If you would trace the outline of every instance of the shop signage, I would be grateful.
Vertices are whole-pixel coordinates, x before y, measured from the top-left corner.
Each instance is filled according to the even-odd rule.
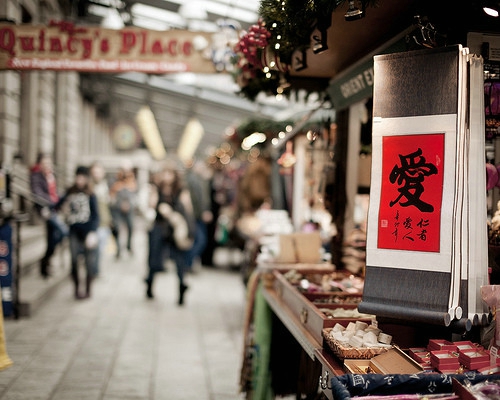
[[[88,72],[122,72],[133,71],[149,73],[162,73],[185,72],[212,73],[216,72],[211,55],[215,53],[211,33],[193,32],[183,30],[153,31],[133,27],[116,30],[90,26],[84,27],[65,22],[51,22],[48,26],[0,24],[0,69],[15,70],[48,70],[67,71],[72,70]]]
[[[443,187],[444,167],[443,161],[444,157],[444,134],[434,134],[386,136],[382,138],[382,174],[378,232],[378,248],[398,250],[406,250],[436,252],[440,252],[440,238],[442,191],[434,189]]]
[[[373,93],[374,74],[373,71],[373,56],[380,54],[386,54],[404,51],[407,49],[406,42],[406,37],[410,31],[405,31],[383,46],[355,64],[347,70],[340,74],[332,80],[327,90],[330,97],[336,110],[344,109],[351,105],[368,98],[372,97]]]
[[[448,326],[454,321],[465,331],[487,319],[487,307],[478,295],[479,291],[488,281],[488,241],[485,220],[487,201],[485,160],[483,60],[460,45],[374,56],[375,75],[373,101],[372,166],[366,249],[366,268],[362,302],[357,306],[360,312],[409,321]]]

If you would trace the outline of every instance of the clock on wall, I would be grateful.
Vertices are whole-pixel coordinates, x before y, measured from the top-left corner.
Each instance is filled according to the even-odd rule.
[[[138,137],[137,133],[135,129],[132,125],[124,123],[119,123],[113,130],[112,136],[113,142],[118,150],[129,150],[133,149],[137,146],[138,142]]]

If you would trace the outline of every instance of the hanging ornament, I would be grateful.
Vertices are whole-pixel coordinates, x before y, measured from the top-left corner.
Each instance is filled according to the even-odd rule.
[[[327,38],[327,31],[331,24],[331,15],[330,14],[326,15],[322,15],[318,16],[318,18],[316,22],[316,26],[315,31],[312,36],[313,41],[312,48],[314,54],[317,54],[327,50],[328,49]]]
[[[293,54],[292,61],[292,67],[295,71],[299,71],[303,70],[307,68],[307,57],[306,48],[302,48]]]
[[[349,5],[348,9],[345,14],[345,20],[348,21],[354,21],[363,18],[365,15],[363,8],[361,9],[356,5],[354,0],[349,0]]]
[[[271,46],[266,46],[261,53],[261,64],[263,67],[267,67],[272,70],[286,73],[289,69],[289,66],[281,61],[280,57],[278,52],[274,50]]]
[[[289,141],[286,144],[286,150],[280,157],[276,162],[284,168],[291,168],[296,162],[296,157],[293,152],[293,142]]]
[[[296,157],[293,151],[293,142],[289,140],[286,144],[286,151],[278,158],[277,162],[280,167],[279,173],[284,176],[287,175],[291,175],[293,171],[293,167],[296,162]]]

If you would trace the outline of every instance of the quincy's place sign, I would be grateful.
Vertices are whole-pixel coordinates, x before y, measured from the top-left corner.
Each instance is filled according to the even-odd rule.
[[[131,27],[118,30],[105,29],[91,26],[82,27],[66,22],[51,22],[48,26],[28,25],[0,24],[0,69],[17,70],[72,70],[94,72],[118,72],[135,71],[149,73],[193,72],[206,73],[216,72],[212,55],[216,53],[215,44],[210,33],[180,30],[154,31]]]

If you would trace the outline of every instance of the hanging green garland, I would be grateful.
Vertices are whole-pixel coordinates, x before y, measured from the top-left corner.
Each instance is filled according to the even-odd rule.
[[[304,55],[306,51],[311,45],[311,36],[314,29],[319,29],[323,37],[317,38],[319,49],[326,49],[326,31],[331,22],[331,15],[337,8],[346,4],[349,0],[261,0],[259,11],[260,18],[258,24],[251,27],[249,31],[243,35],[235,49],[233,60],[235,67],[234,78],[241,88],[240,93],[253,101],[261,91],[267,94],[281,94],[288,97],[291,91],[290,85],[286,81],[288,69],[292,64],[292,54],[298,50]],[[369,7],[375,7],[379,0],[357,0],[356,3],[364,10]],[[262,62],[264,54],[273,52],[276,65],[267,65]],[[303,68],[307,67],[307,60],[303,59]]]
[[[280,56],[280,58],[284,63],[291,64],[291,57],[293,52],[297,49],[309,46],[310,42],[310,36],[316,16],[313,1],[283,0],[262,0],[260,6],[259,13],[271,35],[269,42],[271,46]]]
[[[288,86],[284,87],[283,83],[286,82],[284,75],[285,70],[280,70],[276,64],[274,70],[264,63],[268,52],[269,39],[272,35],[260,19],[258,24],[252,25],[246,33],[240,37],[239,41],[234,48],[235,53],[232,61],[235,68],[233,73],[233,77],[240,87],[240,93],[247,98],[253,101],[261,91],[270,95],[275,95],[280,93],[285,96],[288,96],[289,92]],[[266,60],[272,62],[275,60]]]
[[[332,12],[347,3],[347,0],[262,0],[260,4],[259,13],[265,25],[272,35],[269,39],[269,43],[279,54],[281,59],[284,63],[291,64],[291,59],[292,55],[295,50],[310,46],[312,32],[315,28],[318,20],[327,18],[330,21]],[[378,4],[378,0],[359,0],[358,4],[364,9],[370,6],[374,7]]]

